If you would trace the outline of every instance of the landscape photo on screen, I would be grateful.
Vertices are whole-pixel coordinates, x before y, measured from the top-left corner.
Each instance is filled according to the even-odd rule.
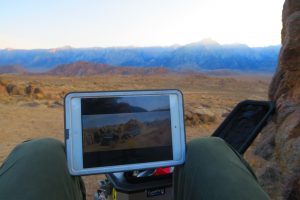
[[[166,96],[150,96],[128,97],[98,98],[85,98],[81,100],[82,110],[83,147],[84,153],[92,152],[107,151],[133,149],[147,148],[168,146],[172,146],[170,109],[169,96],[165,95]]]

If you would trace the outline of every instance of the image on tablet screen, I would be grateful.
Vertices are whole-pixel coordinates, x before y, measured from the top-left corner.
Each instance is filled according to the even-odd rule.
[[[83,152],[83,160],[87,163],[91,163],[94,158],[99,157],[103,158],[107,156],[113,157],[120,160],[124,156],[135,162],[144,162],[145,158],[148,162],[168,159],[172,159],[172,149],[171,122],[169,96],[144,96],[140,97],[123,97],[101,98],[86,98],[81,100],[82,108]],[[160,150],[163,156],[149,156],[148,154]],[[105,161],[102,165],[109,165],[109,162]],[[119,163],[124,165],[124,162]],[[93,159],[89,159],[91,156]]]

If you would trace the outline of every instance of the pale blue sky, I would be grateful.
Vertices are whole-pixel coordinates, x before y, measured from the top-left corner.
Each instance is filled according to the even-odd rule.
[[[160,109],[170,109],[170,101],[169,96],[165,95],[166,96],[153,96],[135,97],[122,97],[118,98],[117,102],[120,103],[127,103],[131,106],[135,107],[139,107],[148,111],[154,111]]]
[[[167,46],[175,44],[182,45],[199,41],[205,38],[212,38],[222,44],[235,43],[242,43],[252,46],[264,46],[280,44],[281,18],[281,11],[284,0],[184,0],[46,0],[0,0],[0,49],[7,48],[20,48],[24,49],[41,48],[53,48],[68,45],[75,47],[99,47],[122,46]]]

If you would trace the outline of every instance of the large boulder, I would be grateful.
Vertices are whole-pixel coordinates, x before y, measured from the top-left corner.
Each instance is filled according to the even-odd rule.
[[[20,95],[20,92],[17,86],[13,84],[7,84],[6,86],[6,90],[9,95]]]
[[[264,168],[257,170],[260,181],[264,188],[270,195],[272,199],[300,199],[300,0],[286,0],[284,6],[282,14],[283,23],[282,36],[282,45],[277,70],[270,86],[269,93],[270,99],[276,103],[276,112],[271,122],[266,126],[261,135],[260,141],[254,152],[264,160]]]

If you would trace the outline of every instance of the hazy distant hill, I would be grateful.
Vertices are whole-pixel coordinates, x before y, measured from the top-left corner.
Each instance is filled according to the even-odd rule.
[[[109,74],[118,74],[125,75],[142,74],[146,75],[153,74],[164,74],[170,72],[166,68],[158,67],[137,68],[135,67],[118,67],[110,65],[104,64],[100,64],[88,62],[74,62],[76,63],[60,65],[46,73],[51,75],[72,76],[86,76],[90,75]]]
[[[9,66],[4,66],[0,67],[0,74],[23,74],[28,73],[28,71],[22,67],[18,65],[7,65]]]
[[[181,70],[218,70],[222,69],[231,70],[257,72],[273,72],[277,63],[280,46],[275,46],[256,48],[251,48],[245,45],[238,44],[228,45],[221,45],[212,40],[203,40],[203,41],[182,46],[160,47],[154,47],[136,48],[132,47],[112,48],[81,48],[77,49],[69,47],[54,49],[20,50],[0,50],[0,65],[14,65],[18,64],[32,70],[42,71],[46,71],[59,65],[83,61],[98,63],[105,63],[109,65],[142,67],[155,66],[162,66],[170,69]]]

